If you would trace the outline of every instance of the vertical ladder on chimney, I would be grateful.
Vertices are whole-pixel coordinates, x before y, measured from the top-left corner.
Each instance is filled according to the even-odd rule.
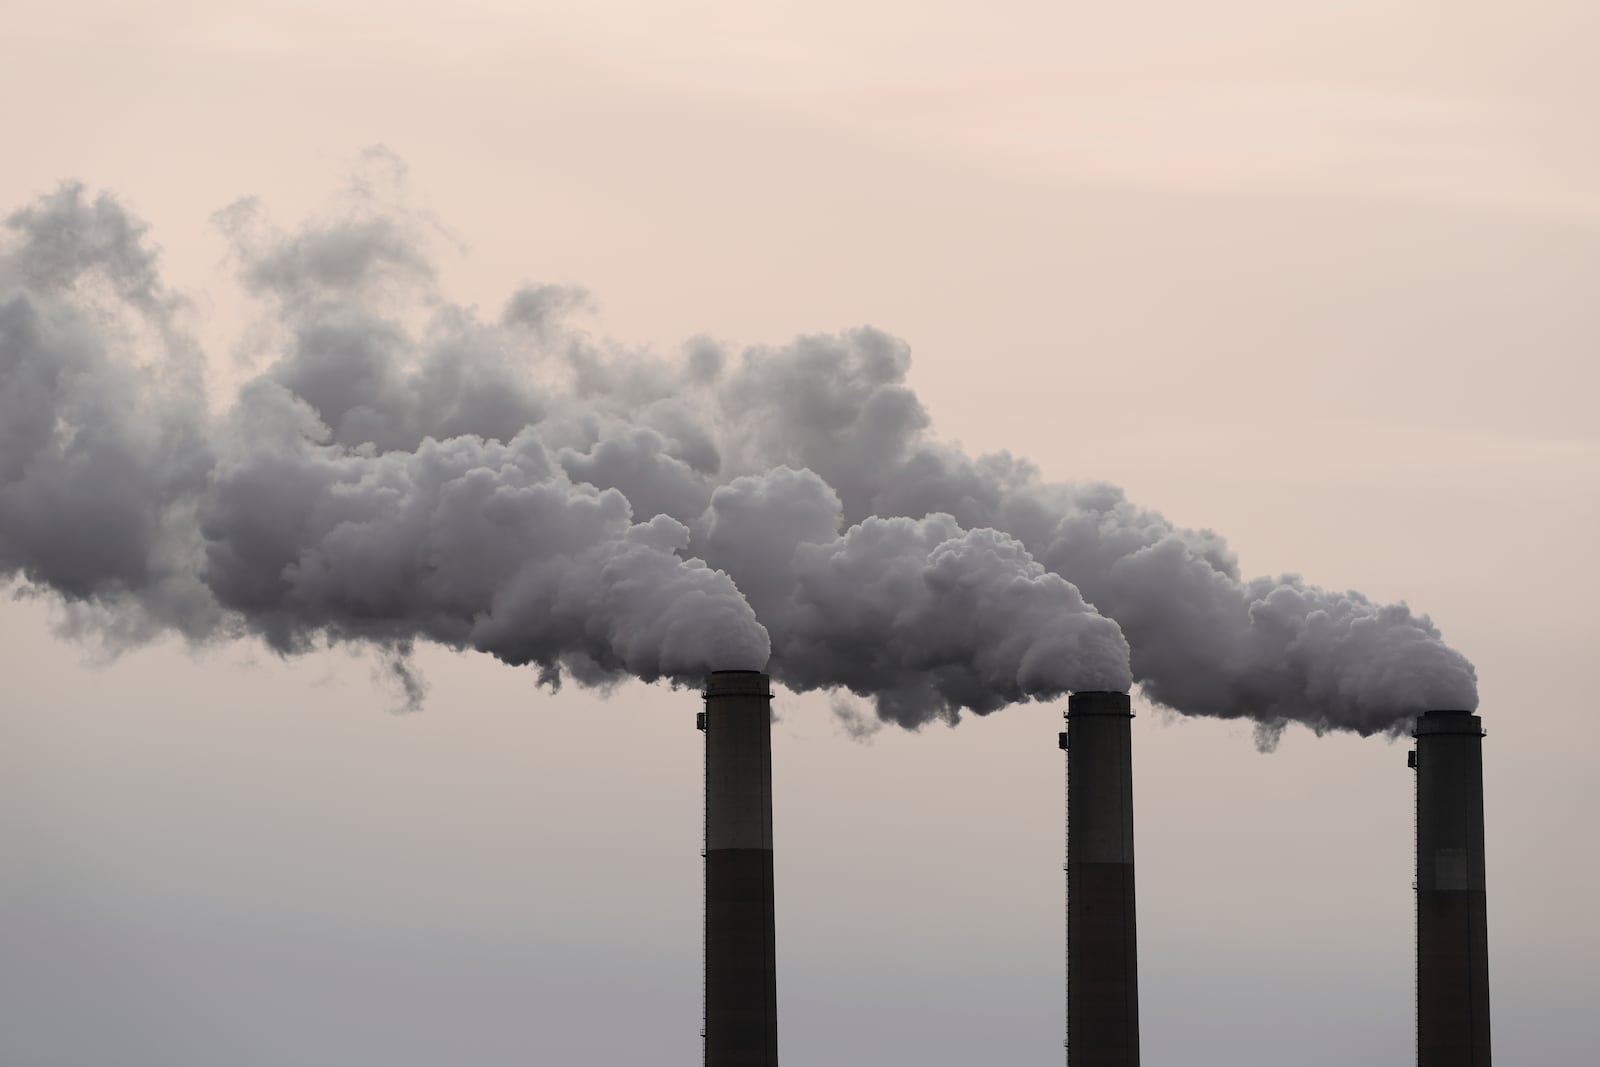
[[[1064,888],[1063,894],[1064,908],[1064,955],[1063,959],[1064,991],[1064,1034],[1063,1045],[1065,1062],[1070,1066],[1071,1059],[1070,1052],[1070,940],[1071,936],[1070,919],[1070,759],[1066,758],[1069,741],[1068,732],[1062,731],[1059,736],[1058,742],[1064,758],[1063,778],[1064,782],[1063,862]]]
[[[708,713],[702,710],[696,717],[696,725],[703,738],[702,803],[702,972],[702,1025],[700,1033],[702,1041],[702,1063],[705,1063],[708,1014],[707,990],[708,970],[709,887],[707,863],[709,843],[709,801],[707,789],[709,781]]]
[[[1408,754],[1407,764],[1413,775],[1413,921],[1413,1004],[1414,1062],[1420,1062],[1421,1039],[1420,1020],[1420,902],[1419,892],[1421,868],[1419,816],[1420,812],[1420,778],[1418,753],[1415,747]]]

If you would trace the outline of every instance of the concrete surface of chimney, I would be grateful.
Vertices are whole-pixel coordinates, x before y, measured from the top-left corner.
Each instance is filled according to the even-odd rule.
[[[1131,758],[1131,703],[1127,693],[1083,692],[1071,694],[1061,744],[1067,750],[1068,796],[1067,895],[1067,1058],[1069,1067],[1135,1067],[1139,1061],[1133,805]]]
[[[1429,711],[1415,722],[1416,748],[1411,760],[1416,773],[1417,1059],[1418,1067],[1489,1067],[1491,1060],[1487,944],[1481,718],[1466,711]]]
[[[705,867],[705,1009],[704,1060],[706,1067],[777,1067],[774,879],[771,794],[770,679],[764,672],[716,670],[705,679],[705,710],[699,724],[705,733],[706,814]]]

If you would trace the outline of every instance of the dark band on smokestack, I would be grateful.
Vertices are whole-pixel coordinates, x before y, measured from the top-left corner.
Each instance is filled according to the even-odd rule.
[[[1136,1067],[1139,1055],[1132,769],[1131,764],[1131,703],[1127,693],[1081,692],[1070,695],[1066,717],[1068,729],[1060,741],[1067,751],[1068,797],[1067,893],[1067,1060],[1070,1067]]]
[[[770,679],[763,672],[744,670],[712,672],[705,681],[705,711],[700,723],[706,742],[705,1061],[706,1067],[774,1067],[778,1064],[770,731]]]
[[[1465,711],[1430,711],[1417,719],[1412,764],[1416,771],[1417,1013],[1417,1062],[1420,1067],[1489,1067],[1491,1062],[1482,768],[1482,725],[1479,717]]]

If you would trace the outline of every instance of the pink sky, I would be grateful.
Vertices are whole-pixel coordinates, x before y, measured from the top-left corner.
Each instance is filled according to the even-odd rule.
[[[943,433],[978,451],[1009,447],[1059,479],[1106,478],[1177,521],[1224,533],[1249,574],[1287,572],[1424,609],[1479,667],[1485,721],[1494,1043],[1505,1064],[1574,1064],[1600,1059],[1589,1011],[1600,961],[1588,816],[1600,804],[1591,675],[1600,509],[1596,292],[1600,292],[1600,16],[1592,4],[1541,2],[1446,11],[1410,0],[1332,5],[1314,14],[1256,0],[1207,5],[871,4],[413,3],[14,3],[0,39],[0,99],[7,100],[0,204],[8,210],[69,176],[112,191],[150,222],[172,284],[195,296],[220,398],[252,314],[229,280],[212,212],[250,194],[285,224],[325,208],[361,148],[382,142],[410,164],[409,196],[440,219],[449,293],[494,308],[521,281],[579,282],[595,294],[592,332],[669,352],[698,332],[743,345],[871,323],[910,342],[915,386]],[[165,644],[107,663],[51,632],[47,601],[0,603],[0,1062],[121,1066],[695,1062],[698,1055],[700,753],[692,695],[631,685],[610,697],[535,692],[530,676],[481,657],[422,652],[433,690],[424,713],[397,719],[368,662],[336,652],[284,662],[247,645],[195,657]],[[1060,763],[1057,708],[1023,706],[954,729],[847,739],[819,697],[788,698],[775,737],[781,1034],[790,1064],[1057,1062],[1061,1024]],[[1411,785],[1401,746],[1290,731],[1276,755],[1257,755],[1245,727],[1142,711],[1135,724],[1142,1012],[1147,1062],[1245,1065],[1404,1062],[1411,1053]]]

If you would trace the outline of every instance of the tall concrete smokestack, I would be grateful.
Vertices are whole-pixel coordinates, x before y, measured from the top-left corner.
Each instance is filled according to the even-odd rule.
[[[1417,720],[1411,763],[1416,772],[1417,1014],[1417,1062],[1420,1067],[1487,1067],[1491,1064],[1482,770],[1482,725],[1479,717],[1466,711],[1429,711]]]
[[[1059,740],[1067,752],[1067,1058],[1069,1067],[1137,1067],[1139,1057],[1131,725],[1130,696],[1117,692],[1078,692],[1068,697],[1067,730]]]
[[[713,671],[705,681],[705,710],[698,723],[705,734],[706,811],[705,872],[705,1007],[704,1064],[708,1067],[777,1067],[777,1037],[774,881],[771,790],[770,678],[754,670]]]

